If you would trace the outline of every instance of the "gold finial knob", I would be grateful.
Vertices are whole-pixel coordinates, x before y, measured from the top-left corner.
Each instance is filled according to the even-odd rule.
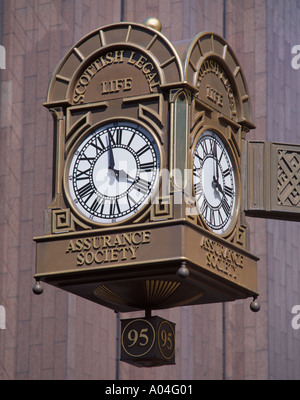
[[[143,22],[143,24],[156,30],[160,32],[162,28],[162,24],[161,23],[157,18],[153,17],[148,17],[150,18],[146,18]]]

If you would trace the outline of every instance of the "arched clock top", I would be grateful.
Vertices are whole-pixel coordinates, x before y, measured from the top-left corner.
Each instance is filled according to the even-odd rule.
[[[186,81],[194,87],[196,92],[196,97],[217,111],[237,122],[243,124],[249,129],[254,128],[251,103],[249,92],[245,77],[240,64],[230,45],[220,36],[214,33],[208,32],[204,32],[197,35],[190,44],[187,50],[184,62],[184,72]]]

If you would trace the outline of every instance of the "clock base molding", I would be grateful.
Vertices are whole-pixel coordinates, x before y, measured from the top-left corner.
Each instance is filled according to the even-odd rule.
[[[161,221],[151,224],[138,224],[120,227],[115,227],[39,237],[35,238],[37,253],[37,265],[35,279],[57,287],[120,312],[134,311],[146,309],[164,309],[178,306],[221,302],[257,296],[257,258],[251,254],[208,231],[184,219]]]

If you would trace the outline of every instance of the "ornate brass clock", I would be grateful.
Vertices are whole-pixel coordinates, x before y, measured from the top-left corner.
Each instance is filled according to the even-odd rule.
[[[150,310],[233,300],[257,295],[256,268],[257,258],[248,252],[246,236],[247,228],[242,219],[242,163],[243,141],[248,131],[253,128],[249,97],[242,71],[229,45],[217,35],[210,33],[201,33],[191,42],[181,43],[176,47],[159,31],[143,24],[121,22],[94,30],[75,44],[58,65],[52,76],[45,105],[54,117],[54,137],[55,153],[53,171],[53,200],[45,211],[44,235],[35,238],[37,245],[37,266],[35,278],[120,312]],[[182,184],[187,169],[190,177],[188,187]],[[167,349],[167,341],[163,340],[163,350]]]
[[[129,219],[147,204],[157,186],[160,166],[160,155],[158,145],[153,135],[146,129],[139,124],[122,120],[104,124],[76,142],[67,162],[65,173],[65,189],[70,203],[77,214],[88,222],[99,224],[112,224]]]
[[[200,136],[196,142],[193,157],[193,185],[199,211],[205,223],[211,231],[219,235],[228,234],[234,225],[236,221],[239,204],[239,178],[235,159],[226,142],[222,135],[215,130],[205,130]]]

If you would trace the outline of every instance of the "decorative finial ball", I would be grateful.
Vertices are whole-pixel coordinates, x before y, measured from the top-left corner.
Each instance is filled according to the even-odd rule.
[[[178,276],[182,278],[187,278],[189,275],[189,271],[187,267],[186,266],[186,262],[182,262],[181,266],[177,271]]]
[[[161,32],[162,26],[161,22],[156,18],[154,17],[148,17],[150,18],[146,18],[143,22],[143,24],[156,30],[160,32]]]
[[[259,311],[261,307],[257,299],[258,298],[253,298],[253,301],[251,302],[250,307],[251,311],[256,312],[258,312]]]
[[[37,282],[33,285],[32,290],[35,295],[39,295],[43,293],[43,287],[40,283],[39,281],[35,281]]]

